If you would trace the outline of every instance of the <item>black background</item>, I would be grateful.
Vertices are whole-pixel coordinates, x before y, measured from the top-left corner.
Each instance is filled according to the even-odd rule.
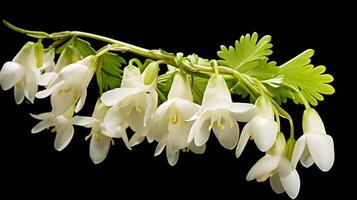
[[[298,199],[328,198],[334,195],[347,196],[351,185],[346,180],[353,179],[349,159],[354,153],[349,147],[348,142],[354,133],[347,120],[348,113],[352,113],[353,106],[347,99],[349,94],[354,91],[353,84],[349,84],[349,78],[354,67],[348,60],[356,60],[348,54],[347,48],[356,44],[355,35],[351,28],[356,25],[348,6],[342,2],[320,3],[293,1],[289,3],[268,3],[254,2],[250,3],[222,1],[210,3],[195,4],[188,2],[143,3],[137,2],[114,4],[102,1],[92,3],[78,4],[71,2],[48,2],[28,4],[20,3],[16,5],[5,4],[1,6],[1,18],[21,27],[49,32],[68,30],[80,30],[107,36],[150,49],[162,48],[170,52],[196,53],[203,57],[217,58],[216,52],[221,44],[230,45],[243,34],[257,32],[261,36],[267,34],[272,35],[273,55],[269,58],[281,64],[308,48],[315,49],[315,54],[311,63],[327,65],[327,72],[335,77],[333,84],[337,92],[333,95],[326,97],[324,102],[320,103],[317,109],[324,121],[328,133],[334,138],[336,158],[334,167],[327,173],[322,172],[314,165],[308,169],[298,166],[301,182],[301,187]],[[206,153],[202,155],[194,155],[190,153],[181,153],[178,164],[174,167],[169,166],[164,155],[154,158],[153,153],[156,145],[145,142],[129,152],[120,140],[112,147],[106,160],[97,166],[92,163],[88,154],[89,143],[83,140],[90,130],[76,127],[75,135],[69,146],[60,153],[53,149],[54,134],[45,131],[33,136],[29,131],[38,122],[27,113],[41,113],[49,110],[48,100],[36,101],[35,105],[24,103],[17,106],[13,98],[13,91],[0,91],[0,150],[1,154],[0,167],[1,193],[16,196],[24,194],[28,197],[88,197],[113,195],[119,199],[127,195],[131,198],[141,197],[161,199],[215,197],[222,199],[244,199],[248,198],[288,199],[287,194],[277,195],[271,189],[269,183],[246,182],[245,177],[249,169],[263,154],[259,152],[251,141],[240,159],[236,159],[233,151],[226,150],[219,145],[214,137],[210,139]],[[0,64],[12,59],[12,58],[29,38],[0,25]],[[301,120],[303,108],[290,103],[285,106],[295,120],[297,137],[301,134]],[[90,88],[90,94],[81,115],[91,115],[97,93],[96,85],[92,84]],[[103,43],[93,42],[94,47],[99,48]],[[235,101],[246,101],[236,96]]]

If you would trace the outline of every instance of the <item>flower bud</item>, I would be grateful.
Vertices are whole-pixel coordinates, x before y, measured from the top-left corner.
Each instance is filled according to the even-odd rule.
[[[159,68],[159,64],[156,62],[151,62],[146,68],[143,73],[142,75],[143,81],[145,85],[151,85],[155,83],[157,79]]]

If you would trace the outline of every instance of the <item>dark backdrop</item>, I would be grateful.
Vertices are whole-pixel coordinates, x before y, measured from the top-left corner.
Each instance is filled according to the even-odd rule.
[[[349,10],[349,6],[342,3],[316,3],[297,1],[288,1],[291,3],[233,3],[224,1],[196,4],[189,2],[144,3],[136,2],[128,4],[118,3],[118,5],[102,1],[84,4],[76,4],[68,2],[19,3],[15,5],[5,4],[1,6],[1,18],[24,28],[35,29],[51,32],[67,30],[80,30],[104,35],[147,48],[162,48],[170,52],[196,53],[203,57],[217,58],[216,52],[221,44],[230,45],[243,34],[257,32],[261,35],[272,34],[273,54],[270,58],[280,64],[309,48],[313,48],[316,53],[311,62],[317,65],[322,64],[327,66],[327,72],[335,77],[333,84],[337,92],[319,104],[318,110],[325,123],[328,133],[334,138],[336,155],[335,166],[327,173],[320,172],[315,165],[308,169],[298,166],[301,182],[301,187],[298,199],[328,198],[336,194],[346,197],[350,185],[347,180],[352,179],[348,159],[354,153],[347,144],[350,136],[354,134],[347,121],[347,113],[351,113],[353,108],[347,100],[343,103],[342,98],[347,98],[354,85],[349,85],[349,73],[352,67],[347,60],[355,59],[347,55],[347,47],[357,43],[351,27],[356,24]],[[33,136],[29,131],[38,122],[28,114],[49,111],[48,100],[40,101],[36,100],[36,106],[25,103],[18,106],[14,102],[12,90],[5,92],[1,90],[0,95],[0,140],[1,156],[0,191],[15,196],[24,194],[29,197],[59,197],[115,195],[118,199],[128,195],[133,198],[141,196],[151,198],[196,198],[216,196],[220,199],[245,199],[249,198],[288,199],[287,194],[277,195],[271,190],[269,183],[246,182],[245,177],[249,169],[262,155],[251,141],[240,160],[235,158],[234,152],[223,149],[212,136],[205,155],[194,155],[190,153],[181,153],[178,164],[174,167],[169,166],[164,155],[154,158],[153,153],[156,146],[145,142],[129,152],[120,140],[112,147],[106,160],[97,166],[92,163],[88,154],[89,143],[83,140],[90,130],[76,127],[75,135],[69,146],[60,153],[53,149],[54,134],[45,131]],[[11,59],[29,38],[14,32],[0,24],[0,65]],[[295,120],[297,137],[301,134],[301,121],[303,106],[298,108],[293,104],[288,104],[284,106],[289,110]],[[90,94],[81,115],[90,115],[98,92],[94,83],[90,88]],[[246,101],[239,98],[235,97],[235,101]],[[100,47],[100,43],[94,43],[95,47]]]

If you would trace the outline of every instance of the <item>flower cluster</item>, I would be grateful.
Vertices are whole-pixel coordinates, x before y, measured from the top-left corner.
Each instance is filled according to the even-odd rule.
[[[158,82],[159,61],[153,61],[141,70],[131,62],[123,69],[120,86],[103,92],[97,102],[92,117],[76,115],[84,106],[86,99],[88,86],[98,69],[98,55],[81,56],[74,53],[69,54],[64,51],[55,63],[55,48],[43,49],[40,43],[27,42],[12,61],[5,63],[0,72],[0,85],[4,91],[14,87],[14,97],[17,104],[21,103],[25,98],[34,104],[35,97],[39,99],[50,97],[52,111],[40,114],[31,114],[31,116],[41,121],[32,128],[31,133],[38,133],[53,126],[52,132],[56,132],[54,148],[59,151],[63,150],[70,142],[74,134],[74,125],[92,129],[86,139],[90,138],[89,153],[90,157],[95,164],[100,163],[106,158],[110,148],[116,138],[121,138],[126,146],[130,150],[145,140],[158,143],[153,155],[158,156],[165,149],[168,162],[172,167],[178,162],[180,151],[191,151],[196,154],[203,154],[206,148],[206,144],[212,132],[223,148],[235,151],[236,158],[240,157],[249,140],[252,139],[259,150],[266,153],[249,171],[246,178],[249,181],[255,179],[259,182],[263,182],[269,178],[272,189],[277,193],[281,193],[285,191],[290,198],[295,198],[298,194],[300,187],[300,179],[296,169],[299,159],[304,167],[309,167],[314,163],[323,171],[327,171],[332,167],[334,160],[334,147],[332,138],[327,134],[322,121],[317,112],[313,108],[307,107],[304,113],[302,122],[304,134],[295,142],[294,135],[287,140],[280,129],[279,113],[272,97],[262,92],[254,100],[254,104],[233,102],[230,91],[224,76],[216,71],[210,74],[203,95],[201,103],[194,101],[192,80],[193,76],[188,74],[181,70],[169,71],[172,83],[166,100],[159,103]],[[130,128],[134,134],[129,137],[127,132]],[[38,91],[39,86],[44,90]]]

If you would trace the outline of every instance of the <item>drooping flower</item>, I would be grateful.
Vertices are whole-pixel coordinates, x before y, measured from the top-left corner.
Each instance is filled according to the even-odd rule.
[[[56,115],[60,115],[66,112],[71,106],[77,102],[75,109],[75,112],[79,112],[84,105],[87,93],[87,88],[94,74],[95,70],[94,66],[92,66],[93,56],[89,56],[84,59],[76,63],[71,64],[65,67],[58,73],[47,73],[47,76],[40,77],[47,80],[41,80],[42,83],[47,83],[51,80],[51,85],[44,90],[37,93],[36,96],[38,98],[44,98],[51,95],[51,103],[53,111]]]
[[[239,158],[244,149],[249,139],[252,138],[260,151],[265,152],[273,145],[277,135],[278,129],[278,124],[274,121],[274,117],[273,108],[271,102],[264,96],[260,96],[256,101],[255,106],[256,104],[256,112],[254,118],[246,124],[242,131],[242,133],[236,149],[236,157]]]
[[[89,135],[91,138],[89,149],[90,159],[96,164],[101,163],[107,157],[112,139],[109,137],[103,134],[103,132],[101,124],[103,123],[104,117],[106,113],[109,108],[104,105],[98,101],[95,107],[92,117],[77,116],[73,117],[73,124],[89,128],[91,128],[91,131]],[[130,148],[126,134],[122,136],[122,137],[125,144]]]
[[[259,182],[265,182],[269,177],[271,188],[272,186],[273,191],[279,194],[285,191],[288,195],[292,199],[296,198],[299,192],[300,186],[300,179],[298,174],[295,168],[292,169],[290,159],[289,160],[288,155],[285,138],[283,134],[280,132],[272,148],[267,151],[266,155],[262,158],[251,168],[246,177],[247,181],[255,179]]]
[[[14,87],[14,97],[17,104],[21,103],[25,96],[32,104],[34,101],[35,95],[38,89],[37,82],[40,76],[40,71],[37,66],[36,49],[36,44],[32,42],[27,42],[17,54],[12,61],[5,63],[2,68],[0,72],[0,84],[3,90],[7,90]]]
[[[155,156],[159,155],[166,146],[166,154],[168,162],[172,166],[177,163],[179,156],[180,150],[190,146],[190,142],[187,142],[189,132],[193,122],[186,121],[189,119],[198,111],[199,105],[193,103],[193,98],[189,81],[186,75],[177,73],[174,78],[171,88],[168,95],[168,100],[160,105],[154,114],[150,123],[150,128],[147,137],[149,141],[156,140],[158,144],[155,151]]]
[[[310,167],[315,162],[319,169],[325,172],[330,170],[333,165],[334,161],[334,145],[333,140],[331,136],[326,134],[326,131],[323,122],[318,114],[315,109],[309,108],[304,111],[303,118],[303,131],[304,133],[296,142],[292,158],[292,167],[295,168],[300,158],[300,161],[304,167]]]
[[[207,142],[212,128],[215,135],[222,146],[228,149],[233,149],[237,144],[239,136],[239,129],[237,121],[246,122],[252,118],[255,109],[254,105],[247,103],[233,103],[226,83],[221,75],[214,75],[209,79],[203,98],[201,108],[195,115],[191,117],[189,121],[195,120],[189,133],[188,142],[194,141],[197,146],[202,146]]]
[[[50,127],[54,127],[53,131],[57,132],[56,133],[56,136],[54,144],[54,148],[59,151],[62,151],[70,142],[73,136],[74,132],[73,124],[72,119],[74,111],[74,105],[73,105],[62,115],[56,115],[54,112],[44,113],[37,115],[32,114],[30,115],[36,119],[42,120],[36,126],[35,125],[31,131],[31,133],[37,133],[41,131]]]
[[[121,84],[121,88],[117,88],[106,92],[100,97],[104,105],[111,107],[105,116],[103,126],[105,126],[103,134],[113,138],[121,137],[125,132],[128,127],[129,127],[135,132],[129,141],[131,146],[141,143],[144,139],[148,132],[148,123],[157,106],[158,100],[158,95],[155,89],[156,86],[157,70],[151,68],[157,68],[159,67],[149,64],[143,74],[140,73],[139,69],[132,65],[125,67]],[[152,73],[154,71],[154,74],[147,73],[149,69]],[[151,78],[148,76],[152,76],[156,78]]]

